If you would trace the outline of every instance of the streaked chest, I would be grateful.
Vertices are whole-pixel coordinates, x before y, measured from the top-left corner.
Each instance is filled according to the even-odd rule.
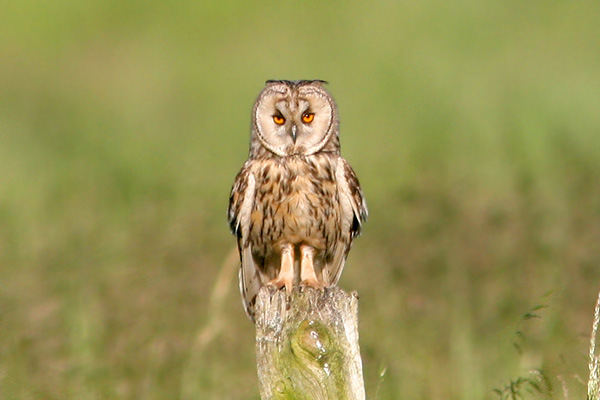
[[[256,177],[256,195],[251,219],[254,225],[266,228],[262,233],[270,232],[276,236],[280,234],[284,236],[316,236],[321,237],[327,234],[328,227],[333,225],[339,218],[339,205],[337,189],[335,181],[335,159],[321,156],[292,158],[283,162],[277,162],[270,160],[264,160],[254,173]]]
[[[300,213],[306,212],[308,208],[322,206],[323,201],[336,196],[335,175],[335,162],[328,157],[318,156],[309,157],[294,157],[283,161],[265,160],[258,165],[255,172],[257,187],[255,202],[255,208],[281,203]]]

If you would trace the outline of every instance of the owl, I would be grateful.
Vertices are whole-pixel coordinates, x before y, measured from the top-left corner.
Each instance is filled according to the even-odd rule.
[[[248,316],[254,321],[254,308],[257,295],[262,286],[271,285],[278,289],[285,288],[288,293],[296,286],[303,285],[321,288],[335,285],[339,279],[353,240],[360,233],[362,224],[367,218],[367,207],[356,174],[340,153],[338,110],[333,98],[323,86],[326,82],[319,80],[288,81],[284,80],[270,80],[258,96],[253,109],[249,157],[237,175],[230,196],[228,218],[232,232],[236,235],[241,262],[239,277],[242,299]]]

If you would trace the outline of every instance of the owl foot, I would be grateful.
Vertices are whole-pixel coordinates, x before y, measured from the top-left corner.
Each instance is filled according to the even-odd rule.
[[[292,245],[288,244],[283,247],[282,251],[281,260],[281,265],[278,277],[266,283],[268,285],[274,286],[278,289],[285,287],[287,293],[291,293],[293,286],[293,282],[294,274],[293,270],[294,264],[294,249]]]
[[[315,251],[313,247],[306,245],[300,246],[301,256],[301,285],[308,286],[319,289],[323,289],[327,286],[325,283],[318,280],[314,267],[314,261],[313,263],[314,255]]]

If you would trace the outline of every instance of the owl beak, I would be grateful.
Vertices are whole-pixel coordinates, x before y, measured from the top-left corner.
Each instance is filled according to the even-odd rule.
[[[296,143],[297,135],[297,127],[294,123],[291,127],[291,136],[294,143],[294,144]]]

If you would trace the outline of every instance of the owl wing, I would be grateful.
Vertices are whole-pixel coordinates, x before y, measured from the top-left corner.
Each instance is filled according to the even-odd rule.
[[[335,245],[332,262],[328,267],[328,272],[330,284],[336,284],[339,279],[345,263],[346,258],[351,246],[353,238],[357,237],[360,233],[362,228],[362,222],[366,221],[368,214],[367,206],[361,190],[357,176],[346,160],[340,157],[336,167],[336,183],[341,211],[341,219],[340,240]]]
[[[239,275],[239,282],[242,299],[246,312],[251,319],[253,319],[254,309],[254,303],[262,282],[259,270],[255,264],[249,239],[249,235],[251,224],[251,214],[254,204],[256,189],[256,182],[251,170],[251,164],[249,160],[237,175],[231,192],[228,213],[228,218],[231,230],[237,237],[238,248],[240,256],[241,264]]]

